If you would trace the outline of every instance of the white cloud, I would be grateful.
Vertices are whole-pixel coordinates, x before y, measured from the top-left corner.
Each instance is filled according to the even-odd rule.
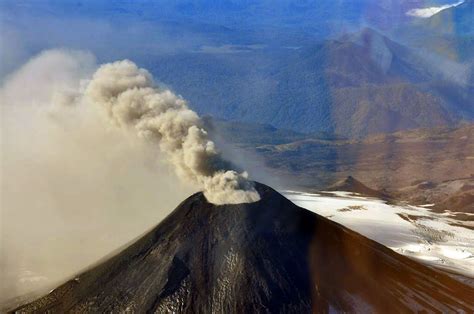
[[[460,1],[453,4],[450,4],[439,6],[425,8],[413,9],[410,10],[406,13],[407,15],[422,18],[428,18],[446,9],[457,6],[463,3],[465,1]]]

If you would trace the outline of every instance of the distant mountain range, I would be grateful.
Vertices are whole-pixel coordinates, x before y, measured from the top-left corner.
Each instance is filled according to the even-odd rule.
[[[463,120],[471,121],[474,117],[474,107],[470,101],[474,96],[474,83],[468,72],[469,68],[459,64],[442,63],[439,56],[423,54],[419,51],[400,44],[372,29],[365,29],[360,32],[307,45],[298,49],[278,48],[266,46],[228,53],[209,53],[197,52],[163,57],[151,62],[151,66],[157,76],[169,84],[186,98],[191,100],[191,104],[199,113],[232,120],[271,124],[276,127],[309,133],[316,132],[330,132],[348,137],[362,137],[372,134],[424,127],[453,126]]]

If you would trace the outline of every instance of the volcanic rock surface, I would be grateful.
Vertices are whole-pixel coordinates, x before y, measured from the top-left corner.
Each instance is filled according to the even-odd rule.
[[[474,290],[443,273],[402,256],[385,247],[325,218],[296,206],[271,188],[257,183],[256,187],[262,198],[256,203],[218,206],[208,203],[201,192],[188,198],[154,229],[117,255],[68,281],[42,298],[13,310],[20,312],[110,312],[201,313],[301,313],[337,311],[378,312],[401,312],[425,310],[446,312],[463,310],[471,313],[474,309]]]

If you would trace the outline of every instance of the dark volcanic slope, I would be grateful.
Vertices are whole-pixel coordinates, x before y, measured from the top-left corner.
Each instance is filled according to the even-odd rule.
[[[67,282],[43,298],[19,308],[20,312],[46,311],[57,312],[116,312],[237,313],[266,312],[304,313],[313,311],[324,312],[331,310],[355,310],[363,313],[371,309],[386,312],[401,312],[424,309],[435,311],[474,310],[474,293],[472,289],[443,274],[400,255],[337,224],[294,205],[271,188],[256,184],[263,200],[252,204],[216,206],[207,203],[201,192],[191,196],[153,230],[121,253]]]

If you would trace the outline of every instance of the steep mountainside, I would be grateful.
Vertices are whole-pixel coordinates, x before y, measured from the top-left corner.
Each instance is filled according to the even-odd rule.
[[[149,233],[121,253],[72,279],[42,298],[16,310],[22,312],[44,311],[63,312],[143,312],[208,313],[212,312],[245,313],[249,312],[298,313],[345,311],[358,311],[401,312],[422,310],[433,311],[471,311],[474,307],[474,290],[442,273],[398,254],[364,237],[320,216],[298,207],[267,186],[256,184],[262,198],[258,203],[216,206],[208,203],[200,192],[185,201],[167,218]]]

